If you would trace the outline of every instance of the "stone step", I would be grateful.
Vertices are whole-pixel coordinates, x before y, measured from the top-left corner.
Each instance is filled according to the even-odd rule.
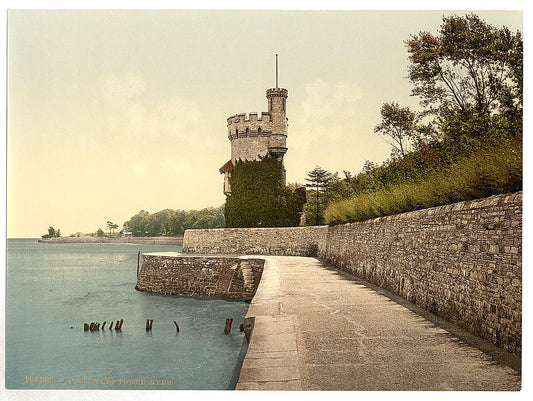
[[[255,287],[255,283],[253,271],[249,262],[247,261],[242,261],[240,264],[240,268],[243,278],[243,282],[244,280],[243,286],[245,291],[250,292],[254,290],[256,286]]]

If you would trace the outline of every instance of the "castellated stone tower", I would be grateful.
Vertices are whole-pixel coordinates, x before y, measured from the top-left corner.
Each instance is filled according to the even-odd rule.
[[[229,177],[237,161],[248,161],[259,160],[269,154],[282,160],[287,150],[286,144],[287,132],[286,102],[288,95],[288,90],[281,88],[272,88],[265,91],[268,102],[268,112],[256,113],[244,113],[233,115],[227,119],[228,137],[231,143],[231,159],[219,170],[224,176],[224,194],[232,193],[229,184]]]
[[[287,132],[286,101],[288,97],[288,91],[282,88],[268,89],[266,93],[271,120],[271,133],[269,139],[268,152],[274,156],[279,157],[282,159],[287,150],[286,144]]]

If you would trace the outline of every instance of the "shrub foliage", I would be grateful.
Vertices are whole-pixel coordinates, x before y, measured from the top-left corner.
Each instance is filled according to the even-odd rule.
[[[326,206],[325,223],[334,224],[361,220],[515,191],[522,190],[523,45],[521,33],[487,24],[474,14],[463,16],[444,17],[442,25],[436,35],[422,31],[405,42],[411,63],[408,77],[413,86],[412,95],[419,97],[422,110],[416,113],[393,102],[385,104],[381,111],[383,122],[374,130],[391,138],[393,147],[391,158],[380,165],[368,161],[361,172],[355,176],[347,175],[345,179],[337,179],[328,186],[323,198]]]
[[[268,156],[258,161],[238,161],[230,177],[231,195],[226,196],[225,215],[226,227],[270,227],[293,226],[299,225],[301,211],[305,202],[305,189],[288,187],[284,185],[284,177],[285,173],[283,165],[279,160],[273,157]]]
[[[522,145],[520,140],[516,138],[502,139],[499,143],[482,146],[475,153],[462,155],[456,162],[445,164],[439,169],[425,169],[426,174],[417,178],[391,184],[383,184],[381,189],[373,191],[363,191],[350,198],[331,203],[326,210],[325,219],[327,224],[336,224],[363,220],[468,200],[486,197],[492,195],[522,190]]]

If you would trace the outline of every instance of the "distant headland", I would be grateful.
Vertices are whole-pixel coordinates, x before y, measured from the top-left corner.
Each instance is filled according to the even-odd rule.
[[[65,237],[43,238],[38,240],[38,242],[45,243],[88,243],[86,244],[95,243],[122,243],[158,245],[177,245],[181,246],[183,243],[183,237],[168,237],[164,236],[158,237],[134,237],[130,236],[122,237],[101,237],[82,236],[78,237]]]

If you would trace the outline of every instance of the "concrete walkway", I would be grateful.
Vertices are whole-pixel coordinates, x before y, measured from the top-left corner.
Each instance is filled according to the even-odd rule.
[[[405,301],[395,302],[383,290],[373,289],[347,274],[329,268],[314,258],[267,256],[261,283],[246,315],[255,318],[255,324],[236,390],[243,390],[516,390],[520,390],[520,376],[517,371],[452,335],[453,330],[443,329],[420,315],[428,315]]]

